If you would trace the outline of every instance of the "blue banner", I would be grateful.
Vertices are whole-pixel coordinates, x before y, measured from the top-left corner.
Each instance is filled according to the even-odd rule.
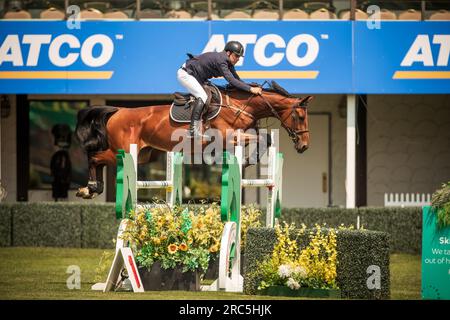
[[[355,22],[355,63],[354,68],[355,74],[354,93],[389,93],[393,94],[400,93],[450,93],[450,69],[449,64],[450,42],[450,22],[440,22],[436,21],[416,22],[404,21],[400,22],[390,21],[382,21],[379,29],[368,29],[366,22]]]
[[[261,82],[274,79],[292,93],[334,94],[393,93],[450,93],[450,69],[448,63],[450,44],[450,22],[381,22],[378,30],[364,21],[192,21],[94,21],[80,22],[80,29],[74,29],[64,21],[0,21],[0,93],[23,94],[166,94],[183,89],[176,79],[176,71],[187,58],[186,53],[198,54],[208,51],[221,51],[228,40],[238,40],[245,45],[245,55],[235,68],[246,82]],[[213,82],[224,83],[220,78]]]

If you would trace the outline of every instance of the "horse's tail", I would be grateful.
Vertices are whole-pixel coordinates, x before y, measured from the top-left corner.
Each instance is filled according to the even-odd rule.
[[[107,150],[109,148],[106,124],[112,115],[119,110],[119,108],[110,106],[93,106],[80,110],[77,115],[77,124],[75,132],[78,140],[82,148],[89,154]]]

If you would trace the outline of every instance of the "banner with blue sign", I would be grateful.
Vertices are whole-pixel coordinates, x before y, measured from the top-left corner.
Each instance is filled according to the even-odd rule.
[[[376,28],[364,21],[157,21],[93,21],[81,22],[79,30],[64,21],[0,21],[0,93],[21,94],[166,94],[183,89],[176,79],[176,71],[187,59],[186,53],[198,54],[209,51],[221,51],[227,41],[238,40],[245,45],[245,55],[235,67],[245,82],[262,82],[266,80],[275,80],[292,93],[332,94],[397,93],[450,93],[450,69],[448,64],[450,49],[450,22],[383,22]],[[222,78],[214,82],[225,83]]]
[[[379,29],[368,29],[366,22],[355,22],[355,63],[353,68],[355,73],[354,92],[368,94],[391,93],[450,93],[450,69],[449,64],[450,42],[450,22],[442,22],[434,21],[418,22],[404,21],[400,22],[390,21],[382,21]]]

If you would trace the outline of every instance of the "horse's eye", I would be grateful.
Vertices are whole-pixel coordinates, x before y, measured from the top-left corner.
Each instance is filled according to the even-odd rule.
[[[304,121],[305,120],[305,116],[303,112],[301,112],[297,111],[298,116],[301,121]]]

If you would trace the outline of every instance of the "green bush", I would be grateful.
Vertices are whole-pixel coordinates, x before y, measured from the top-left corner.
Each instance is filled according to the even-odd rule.
[[[120,221],[116,219],[114,212],[116,206],[112,203],[106,203],[104,204],[96,204],[95,206],[89,205],[83,205],[81,208],[81,223],[82,227],[81,240],[81,246],[84,248],[110,248],[114,247],[114,242],[117,237],[118,230]]]
[[[365,229],[381,231],[390,234],[390,243],[391,251],[396,253],[398,252],[416,254],[420,254],[422,246],[422,209],[419,207],[413,207],[407,208],[394,207],[390,208],[362,208],[358,210],[362,225]]]
[[[441,188],[435,191],[432,196],[431,202],[432,208],[436,211],[437,217],[437,223],[439,228],[444,228],[450,225],[450,180],[449,182],[442,184]]]
[[[299,227],[303,222],[307,227],[312,227],[316,224],[325,224],[330,227],[337,227],[343,224],[346,226],[357,226],[357,220],[359,215],[360,226],[366,229],[384,232],[390,234],[390,244],[391,252],[395,253],[399,252],[417,254],[421,254],[422,228],[422,209],[419,207],[408,207],[404,208],[396,207],[368,207],[356,209],[336,208],[305,208],[283,209],[280,221],[293,222]]]
[[[343,224],[346,226],[352,225],[356,227],[358,209],[326,208],[283,208],[282,213],[281,220],[285,221],[288,223],[293,223],[297,226],[304,224],[308,227],[313,227],[317,224],[321,225],[325,222],[330,227],[337,227]]]
[[[116,238],[118,222],[115,218],[114,203],[85,203],[50,202],[46,203],[26,203],[0,204],[0,246],[19,245],[28,246],[37,245],[106,248],[113,248],[114,244],[112,240]],[[330,208],[296,208],[294,209],[283,209],[280,221],[293,222],[298,226],[303,223],[309,227],[325,223],[330,227],[336,227],[342,224],[346,226],[356,226],[357,217],[360,216],[360,225],[367,229],[390,233],[390,247],[392,252],[400,252],[416,254],[420,254],[421,250],[422,216],[421,208],[370,208],[352,209]]]
[[[60,203],[27,203],[26,205],[17,203],[12,205],[12,245],[17,246],[38,246],[61,247],[81,247],[81,209],[79,205]]]
[[[11,209],[12,205],[8,204],[3,204],[1,205],[0,206],[0,247],[11,246]]]
[[[363,230],[340,230],[337,234],[338,265],[337,266],[337,281],[338,285],[341,290],[343,298],[364,299],[389,299],[390,295],[389,264],[389,237],[387,233]],[[256,229],[249,229],[247,236],[247,240],[244,270],[244,293],[249,294],[255,294],[260,280],[254,275],[259,263],[272,253],[273,247],[276,242],[276,235],[274,229],[266,228],[258,228]],[[367,270],[371,266],[378,266],[380,269],[380,289],[369,289],[367,283],[371,273]],[[299,246],[304,246],[308,241],[308,231],[304,235],[298,238]]]

